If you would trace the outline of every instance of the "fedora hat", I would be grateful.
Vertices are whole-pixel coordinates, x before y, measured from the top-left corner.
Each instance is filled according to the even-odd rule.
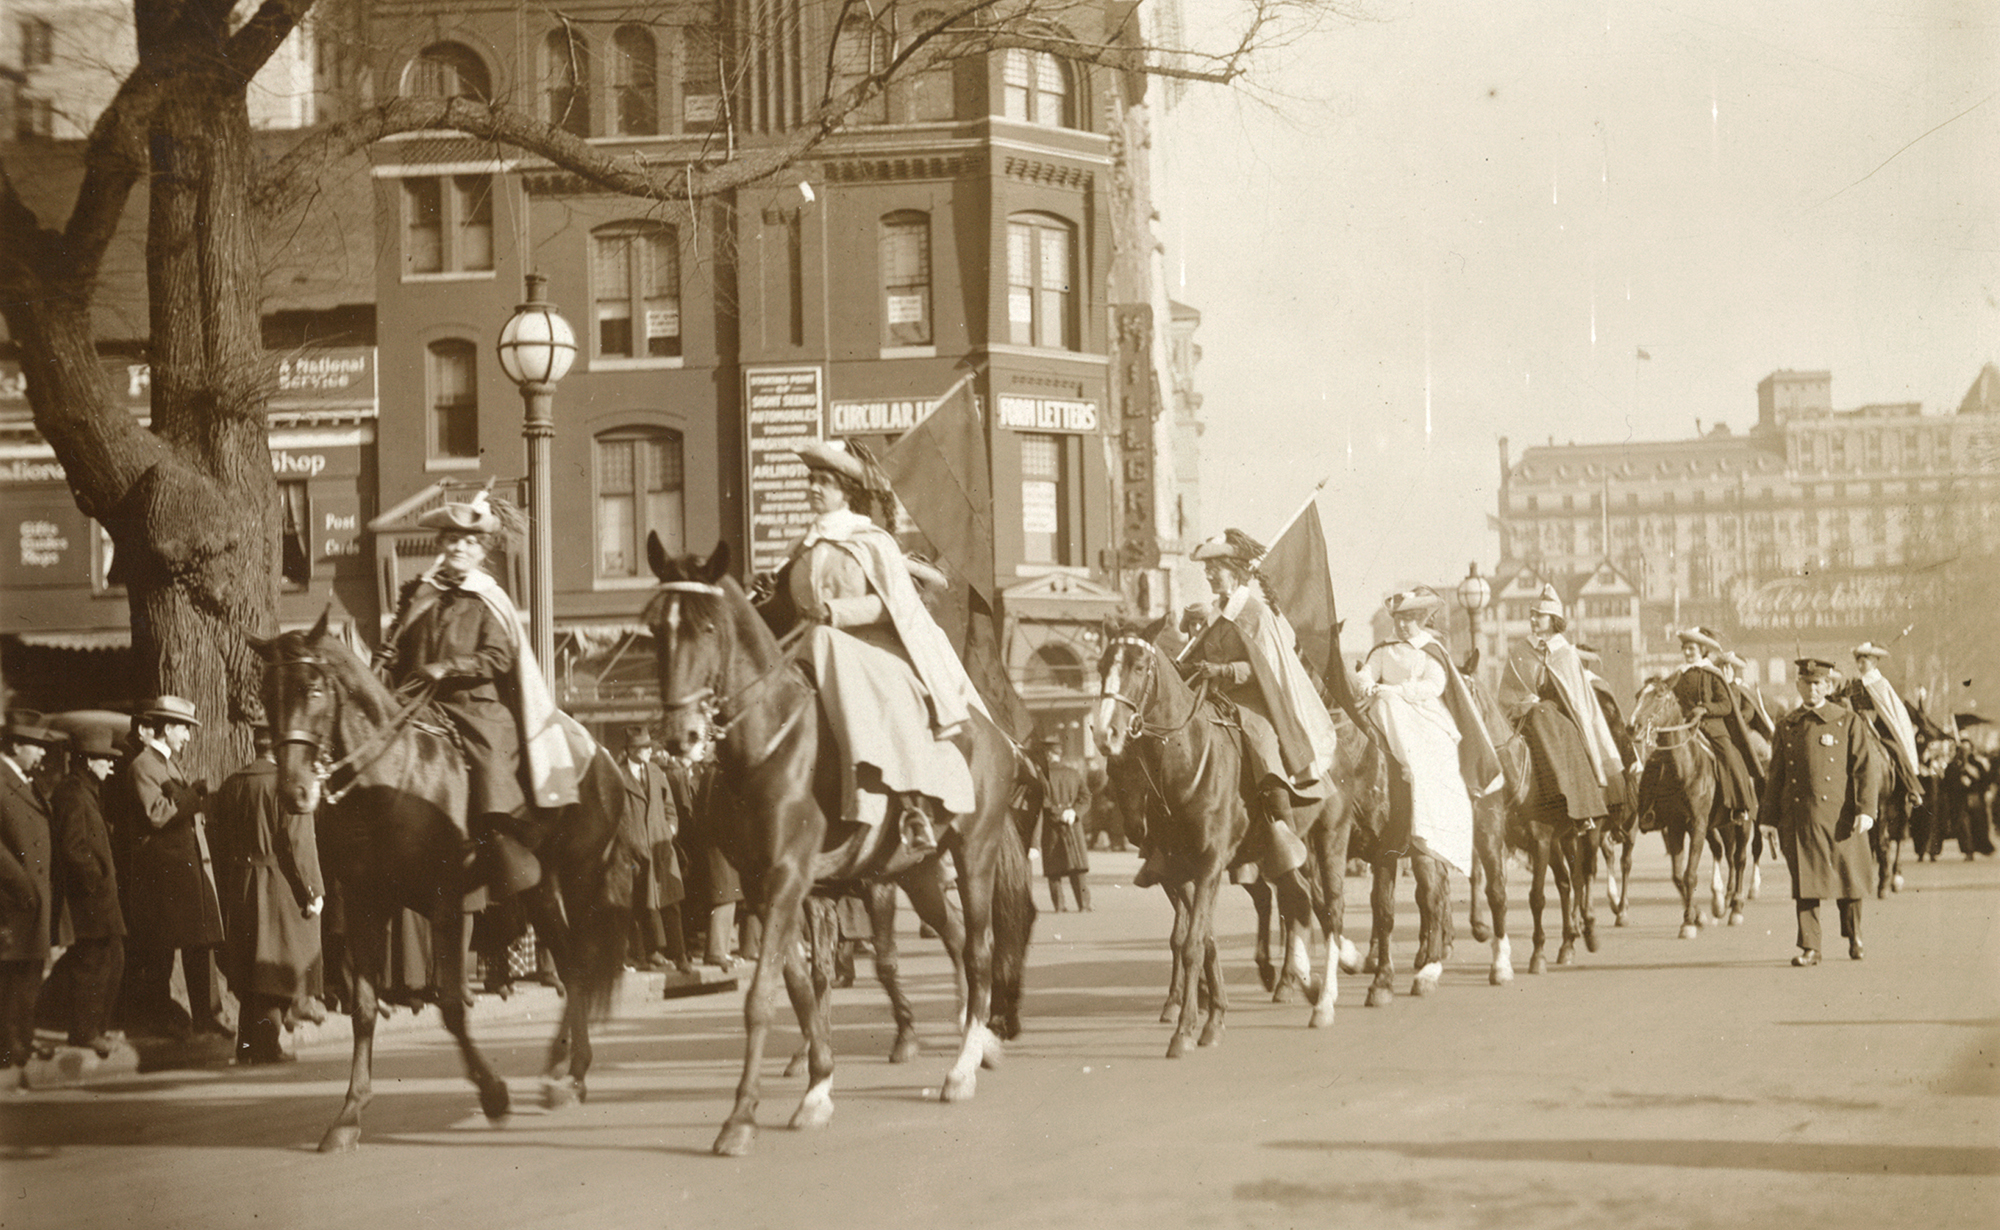
[[[73,731],[70,737],[70,751],[85,757],[115,759],[120,754],[114,742],[114,738],[111,728],[101,725],[88,725]]]
[[[1444,607],[1443,599],[1432,590],[1422,587],[1392,594],[1386,603],[1391,616],[1410,616],[1421,619],[1429,616]]]
[[[860,459],[850,452],[843,442],[833,441],[811,440],[794,449],[800,459],[809,469],[835,473],[864,484],[868,482],[867,472]]]
[[[635,724],[624,727],[624,747],[627,752],[657,747],[657,743],[650,727],[642,724]]]
[[[1680,642],[1684,644],[1692,643],[1714,652],[1721,653],[1723,648],[1714,632],[1704,627],[1696,626],[1678,631],[1677,636]]]
[[[163,719],[197,727],[201,725],[192,702],[180,697],[171,695],[161,695],[146,702],[137,715],[141,719]]]
[[[1190,558],[1198,563],[1213,559],[1235,561],[1247,566],[1254,566],[1265,553],[1264,547],[1238,529],[1230,528],[1197,544],[1190,553]]]
[[[1857,658],[1870,658],[1879,659],[1889,657],[1889,651],[1885,648],[1877,645],[1870,641],[1865,641],[1853,649],[1853,656]]]
[[[420,516],[416,523],[421,527],[447,532],[491,534],[500,530],[500,520],[492,508],[488,490],[480,490],[467,502],[448,502]]]
[[[26,721],[18,717],[9,717],[0,728],[0,739],[16,742],[26,742],[51,747],[59,745],[66,737],[60,732],[34,722]]]

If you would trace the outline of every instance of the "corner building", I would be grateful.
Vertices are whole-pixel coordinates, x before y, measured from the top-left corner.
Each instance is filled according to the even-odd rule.
[[[644,556],[652,532],[673,552],[708,552],[720,539],[754,570],[774,567],[804,520],[804,472],[786,448],[800,436],[849,437],[881,452],[948,394],[974,397],[985,425],[993,481],[995,577],[1014,677],[1046,723],[1067,725],[1088,707],[1096,621],[1119,605],[1135,556],[1121,551],[1120,405],[1114,404],[1110,194],[1118,124],[1143,91],[1138,77],[1017,48],[966,55],[889,89],[801,162],[750,189],[672,206],[612,194],[549,164],[456,135],[417,134],[372,149],[381,376],[381,505],[377,553],[385,621],[399,586],[427,556],[409,529],[417,512],[474,483],[523,473],[521,400],[499,368],[492,343],[534,272],[578,332],[579,356],[556,393],[554,505],[558,700],[589,721],[639,720],[656,715],[650,648],[636,619],[652,581]],[[564,126],[602,153],[678,163],[756,156],[791,139],[827,90],[838,91],[903,46],[897,7],[868,12],[810,0],[760,6],[586,4],[553,11],[475,2],[458,5],[376,3],[362,34],[379,49],[373,94],[469,93],[501,100]],[[1063,17],[1100,24],[1075,35],[1096,42],[1130,13],[1129,5],[1065,7]]]

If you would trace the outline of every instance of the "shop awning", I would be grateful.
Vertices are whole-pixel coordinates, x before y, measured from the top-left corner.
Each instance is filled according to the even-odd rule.
[[[132,645],[129,629],[103,629],[98,630],[44,631],[23,631],[9,634],[25,646],[76,651],[96,651],[126,649]]]

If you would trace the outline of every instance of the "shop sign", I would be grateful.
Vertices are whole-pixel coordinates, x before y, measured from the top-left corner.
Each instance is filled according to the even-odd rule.
[[[921,399],[866,400],[832,402],[830,431],[833,436],[906,433],[911,430],[931,412],[933,401]]]
[[[1080,433],[1097,431],[1098,425],[1098,408],[1096,402],[1003,394],[998,397],[998,421],[1000,426],[1015,430]]]
[[[820,371],[816,366],[745,370],[745,412],[746,450],[749,467],[748,493],[750,570],[754,573],[777,570],[785,561],[792,545],[814,518],[808,504],[807,469],[794,453],[803,442],[824,438],[825,415]]]

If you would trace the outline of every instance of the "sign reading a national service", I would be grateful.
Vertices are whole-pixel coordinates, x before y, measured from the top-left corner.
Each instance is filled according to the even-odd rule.
[[[1022,431],[1081,433],[1097,431],[1098,413],[1096,402],[1002,394],[997,398],[998,408],[997,420],[1001,427]]]
[[[745,370],[745,416],[750,568],[753,573],[777,570],[786,561],[792,542],[803,535],[813,518],[807,499],[807,470],[794,451],[803,443],[824,436],[824,411],[820,370],[816,366]]]

